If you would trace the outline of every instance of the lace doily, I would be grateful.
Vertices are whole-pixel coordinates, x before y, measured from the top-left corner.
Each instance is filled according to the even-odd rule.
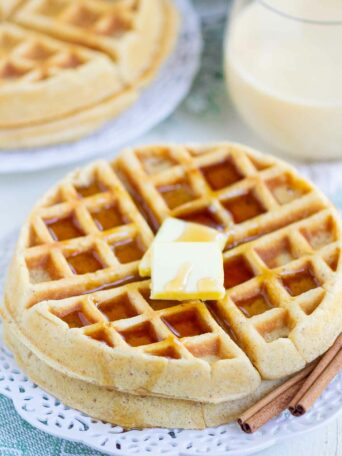
[[[199,431],[171,429],[156,429],[125,431],[120,427],[94,420],[80,412],[65,406],[58,400],[35,385],[19,370],[11,354],[5,347],[0,336],[0,392],[12,400],[15,408],[21,417],[33,426],[57,437],[85,444],[95,449],[111,455],[131,455],[148,456],[156,454],[174,456],[195,456],[208,454],[238,456],[244,456],[257,452],[278,442],[310,430],[334,418],[342,409],[342,373],[335,379],[308,413],[300,418],[295,418],[286,411],[274,419],[253,435],[243,434],[235,423]],[[0,241],[0,276],[1,284],[18,233],[13,233]]]
[[[143,134],[169,116],[188,93],[199,66],[202,47],[200,27],[197,15],[192,6],[190,0],[173,0],[180,11],[182,18],[180,34],[175,50],[166,62],[157,78],[143,93],[134,105],[99,131],[79,141],[67,144],[43,148],[2,151],[0,153],[0,174],[12,172],[25,172],[43,169],[78,161],[119,148]]]

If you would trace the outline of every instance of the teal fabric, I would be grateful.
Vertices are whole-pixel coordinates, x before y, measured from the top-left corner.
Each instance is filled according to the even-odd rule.
[[[52,437],[45,433],[34,428],[19,417],[14,408],[11,401],[5,397],[0,396],[0,456],[84,456],[98,456],[102,454],[90,449],[82,445],[66,441]]]

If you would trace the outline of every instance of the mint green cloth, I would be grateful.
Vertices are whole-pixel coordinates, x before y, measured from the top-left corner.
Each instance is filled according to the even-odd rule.
[[[0,456],[44,456],[97,456],[102,454],[83,445],[70,442],[56,438],[34,428],[19,417],[14,408],[11,401],[5,397],[0,395]]]

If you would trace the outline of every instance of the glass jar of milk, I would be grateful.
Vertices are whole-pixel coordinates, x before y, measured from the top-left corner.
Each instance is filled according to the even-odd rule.
[[[246,1],[235,1],[232,11],[225,44],[225,67],[229,92],[238,110],[247,123],[266,140],[274,146],[295,157],[315,160],[324,159],[342,158],[342,0],[284,0]]]

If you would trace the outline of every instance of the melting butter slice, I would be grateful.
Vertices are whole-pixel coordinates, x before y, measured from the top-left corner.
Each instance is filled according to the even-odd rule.
[[[216,242],[159,242],[152,247],[152,262],[151,260],[152,271],[151,298],[163,300],[187,300],[191,299],[212,300],[222,299],[225,293],[224,284],[223,259],[221,250]]]
[[[151,277],[151,255],[152,249],[157,243],[164,242],[213,242],[217,244],[221,250],[223,250],[227,240],[227,235],[214,229],[199,224],[188,222],[173,218],[169,218],[164,221],[157,234],[151,246],[147,251],[140,262],[139,267],[139,274],[143,277]]]

